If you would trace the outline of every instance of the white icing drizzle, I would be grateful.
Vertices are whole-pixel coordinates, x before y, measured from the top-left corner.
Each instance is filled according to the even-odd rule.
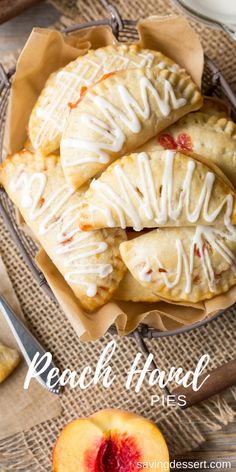
[[[138,176],[139,188],[135,188],[121,166],[118,163],[114,168],[117,184],[115,188],[101,180],[93,180],[90,187],[98,191],[107,206],[106,212],[107,216],[107,225],[111,227],[116,225],[113,216],[113,212],[117,215],[121,228],[125,228],[127,224],[126,218],[129,218],[133,227],[136,231],[140,231],[143,227],[143,220],[154,220],[157,225],[166,225],[169,220],[177,223],[184,209],[186,214],[187,221],[192,224],[198,222],[200,216],[208,223],[213,224],[223,209],[225,208],[224,217],[224,223],[227,228],[232,230],[231,221],[231,216],[233,205],[233,195],[229,194],[222,200],[217,208],[210,213],[209,210],[215,178],[215,174],[209,171],[206,174],[199,197],[197,199],[194,210],[190,210],[191,194],[192,181],[194,177],[194,171],[196,167],[196,161],[189,159],[186,174],[184,178],[182,187],[177,205],[173,207],[174,190],[173,185],[174,177],[173,172],[174,166],[175,152],[171,151],[165,151],[165,160],[163,176],[161,183],[161,195],[158,195],[158,190],[155,185],[154,177],[152,172],[151,163],[147,154],[143,152],[137,155],[138,169]],[[93,213],[93,204],[90,204],[90,209]]]
[[[94,140],[85,140],[78,137],[66,137],[62,138],[62,147],[74,149],[81,151],[80,155],[73,158],[65,152],[62,156],[62,162],[65,167],[70,167],[76,165],[80,165],[89,162],[108,163],[110,159],[110,152],[120,152],[127,138],[125,131],[127,127],[133,134],[138,134],[142,127],[141,116],[144,122],[151,116],[152,110],[149,102],[148,93],[152,94],[158,108],[163,116],[167,118],[172,108],[177,109],[186,105],[186,98],[176,98],[173,87],[169,81],[164,78],[164,93],[162,98],[155,86],[147,77],[143,75],[138,82],[140,88],[141,104],[131,95],[126,86],[122,84],[117,85],[117,93],[121,101],[120,109],[104,97],[87,93],[87,97],[92,101],[94,107],[99,109],[103,113],[105,120],[99,119],[94,116],[96,113],[93,114],[81,113],[78,123],[78,130],[81,122],[86,125],[88,129],[95,131],[101,137]]]
[[[62,70],[57,73],[55,85],[51,91],[53,98],[48,104],[48,96],[42,99],[40,106],[37,109],[36,116],[42,120],[38,133],[33,141],[33,145],[35,149],[39,148],[43,143],[46,137],[51,142],[63,131],[69,112],[68,102],[74,102],[78,97],[79,90],[83,86],[89,86],[99,80],[105,74],[113,71],[126,69],[130,66],[139,68],[144,67],[151,67],[154,59],[153,54],[145,52],[136,54],[136,61],[132,56],[125,57],[118,53],[107,55],[107,53],[96,50],[94,60],[90,57],[86,56],[86,60],[79,61],[77,65],[72,71]],[[179,70],[178,64],[170,65],[162,61],[156,66],[162,69],[166,68],[172,71]]]
[[[232,240],[236,241],[236,234],[224,232],[213,227],[199,226],[196,229],[190,245],[189,254],[187,254],[182,242],[180,239],[176,239],[175,243],[177,254],[177,266],[175,271],[170,271],[156,255],[153,258],[154,265],[146,260],[144,265],[138,272],[138,277],[141,282],[152,282],[154,274],[159,270],[159,276],[162,280],[167,288],[172,289],[178,285],[184,272],[184,280],[186,280],[184,290],[187,295],[192,291],[194,269],[194,261],[197,256],[203,269],[204,275],[208,285],[209,289],[212,293],[216,292],[216,275],[211,260],[210,251],[217,251],[229,266],[236,276],[236,259],[235,255],[227,246],[224,241],[218,239],[222,237],[227,240]],[[158,268],[156,271],[155,264]]]
[[[89,240],[96,233],[92,232],[87,232],[81,233],[78,228],[78,215],[81,203],[67,205],[75,191],[71,186],[65,184],[48,195],[46,199],[44,198],[47,182],[47,178],[45,174],[41,172],[37,172],[30,175],[24,169],[22,164],[16,177],[11,184],[11,191],[15,192],[19,191],[19,195],[21,206],[28,210],[29,220],[34,221],[42,216],[39,226],[39,235],[44,236],[52,230],[56,228],[56,235],[55,246],[52,251],[54,255],[61,257],[61,262],[67,270],[65,274],[66,281],[76,285],[85,285],[87,289],[86,293],[88,297],[94,297],[97,293],[97,287],[96,278],[105,279],[113,270],[112,264],[96,263],[90,262],[89,257],[103,253],[107,250],[108,244],[104,241]],[[87,275],[88,281],[84,280]]]
[[[161,70],[165,69],[169,69],[172,72],[178,72],[182,69],[178,66],[180,65],[175,64],[171,65],[168,66],[165,61],[162,61],[158,63],[157,67],[161,69]]]

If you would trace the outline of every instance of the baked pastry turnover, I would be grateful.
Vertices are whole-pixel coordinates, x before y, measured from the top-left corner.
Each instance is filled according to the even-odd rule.
[[[18,365],[19,364],[21,359],[19,353],[14,349],[10,348],[6,346],[0,342],[0,383],[2,383],[14,370]]]
[[[113,294],[125,272],[125,268],[119,253],[119,244],[126,239],[126,234],[122,229],[96,231],[85,233],[80,233],[77,223],[82,199],[84,194],[84,190],[76,191],[65,181],[58,156],[43,157],[34,155],[28,151],[24,151],[7,159],[0,168],[0,179],[11,199],[18,208],[27,224],[31,228],[41,244],[74,292],[83,307],[88,310],[93,310],[107,302]]]
[[[236,230],[228,231],[224,228],[211,226],[198,226],[194,228],[167,228],[157,229],[130,241],[122,243],[120,248],[122,257],[129,270],[138,282],[158,296],[174,301],[198,302],[202,300],[209,299],[221,293],[225,292],[236,283]]]
[[[166,301],[175,306],[185,304],[189,306],[228,291],[236,282],[236,125],[228,118],[229,110],[224,101],[207,97],[203,98],[196,85],[184,69],[159,52],[141,48],[136,45],[115,45],[92,50],[50,75],[31,113],[29,124],[29,140],[25,150],[8,158],[0,167],[0,180],[28,226],[71,288],[85,310],[94,311],[112,298],[120,301],[147,302],[153,303]],[[0,382],[1,378],[1,347],[0,343]]]
[[[83,95],[77,106],[71,110],[61,142],[61,162],[67,181],[76,188],[87,182],[90,178],[103,171],[112,161],[137,148],[168,126],[190,111],[197,110],[202,104],[202,97],[196,86],[190,77],[184,73],[178,73],[156,67],[132,69],[112,74],[88,89]]]
[[[191,151],[205,157],[219,167],[231,181],[236,188],[236,126],[234,122],[224,117],[212,116],[199,112],[188,114],[140,148],[145,151],[153,151],[161,148],[178,150]]]
[[[151,228],[163,226],[188,226],[221,224],[229,227],[236,222],[236,216],[235,193],[222,173],[214,165],[214,170],[206,165],[197,155],[192,156],[169,150],[165,150],[147,153],[143,152],[125,156],[111,165],[97,180],[93,180],[88,190],[85,194],[80,215],[80,228],[86,230],[108,227],[131,227],[138,232],[144,228]]]
[[[35,105],[30,118],[29,125],[29,132],[34,150],[40,150],[43,154],[47,154],[59,148],[62,133],[70,110],[69,105],[77,100],[80,94],[82,87],[87,87],[97,82],[105,74],[110,72],[129,68],[148,67],[156,65],[161,69],[166,68],[172,71],[180,71],[180,67],[171,60],[159,52],[142,49],[135,45],[126,45],[114,46],[110,45],[96,50],[91,50],[86,54],[71,62],[63,68],[51,74],[44,87]]]

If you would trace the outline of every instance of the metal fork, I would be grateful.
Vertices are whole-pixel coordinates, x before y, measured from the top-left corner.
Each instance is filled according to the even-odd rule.
[[[46,352],[46,351],[32,334],[22,321],[16,315],[2,296],[0,296],[0,309],[4,316],[16,340],[24,358],[28,366],[30,365],[36,353],[39,353],[38,362]],[[50,387],[47,382],[48,375],[51,369],[57,368],[52,361],[46,370],[42,373],[37,375],[36,380],[45,388],[51,392],[58,395],[61,391],[61,386],[59,382],[60,377],[59,373],[53,377],[55,383],[55,387]]]

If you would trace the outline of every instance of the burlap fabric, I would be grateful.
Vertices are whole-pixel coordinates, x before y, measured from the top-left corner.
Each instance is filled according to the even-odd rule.
[[[146,383],[139,394],[124,389],[124,379],[138,350],[133,338],[117,338],[119,354],[113,358],[111,365],[120,382],[116,382],[113,388],[106,390],[99,385],[93,386],[84,392],[79,389],[66,389],[61,397],[63,412],[57,419],[42,424],[0,443],[0,470],[8,472],[20,471],[28,472],[51,471],[51,454],[57,435],[66,423],[77,416],[88,415],[98,409],[107,407],[124,408],[144,415],[159,424],[167,440],[172,456],[197,447],[204,439],[207,432],[220,428],[232,420],[234,413],[232,408],[235,394],[233,390],[185,412],[172,407],[167,408],[159,404],[151,408],[150,395],[161,393],[158,389],[151,389]],[[72,328],[57,305],[47,299],[35,282],[1,222],[0,223],[0,244],[2,257],[6,265],[15,290],[32,331],[55,356],[56,361],[62,369],[68,367],[79,372],[87,365],[94,367],[101,352],[111,338],[110,334],[95,343],[80,344]],[[148,341],[148,345],[159,365],[167,371],[173,364],[188,369],[195,368],[196,362],[202,354],[207,353],[211,356],[211,369],[234,358],[236,350],[236,311],[231,309],[221,317],[198,330],[172,338]],[[222,32],[217,32],[193,23],[200,34],[206,51],[220,66],[231,84],[235,78],[236,64],[234,57],[234,45]],[[108,15],[101,6],[98,1],[90,0],[79,2],[79,8],[74,1],[53,0],[63,10],[62,24],[69,24],[72,20],[83,21]],[[131,18],[136,12],[136,17],[177,11],[164,0],[144,2],[133,0],[127,1],[117,0],[116,5],[124,17]]]

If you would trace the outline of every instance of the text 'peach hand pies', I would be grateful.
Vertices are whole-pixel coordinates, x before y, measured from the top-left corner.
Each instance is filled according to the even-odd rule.
[[[218,166],[230,180],[236,188],[236,125],[230,120],[226,118],[220,118],[217,116],[212,116],[199,112],[195,112],[187,115],[158,135],[143,146],[141,150],[150,151],[162,148],[169,149],[191,151],[196,153],[206,158]]]
[[[136,472],[140,469],[150,472],[154,463],[156,472],[169,471],[169,455],[167,446],[164,438],[157,426],[150,421],[142,417],[130,412],[120,410],[111,409],[99,411],[87,418],[78,418],[67,425],[61,433],[56,443],[53,453],[53,472]]]
[[[10,348],[6,346],[0,342],[0,383],[2,383],[14,370],[18,365],[19,364],[21,359],[19,353],[14,349]]]
[[[31,228],[41,244],[74,292],[85,309],[93,310],[109,300],[124,274],[125,269],[119,253],[119,244],[126,239],[125,232],[119,229],[115,231],[99,231],[83,233],[78,230],[78,224],[74,225],[78,220],[83,190],[77,192],[65,181],[59,158],[55,156],[44,157],[34,155],[27,151],[22,152],[8,158],[3,164],[0,170],[0,179],[11,199],[18,208],[27,224]]]
[[[43,154],[47,154],[59,148],[61,137],[70,109],[70,105],[78,99],[82,90],[96,82],[105,74],[115,71],[129,68],[144,67],[148,67],[156,65],[161,69],[166,68],[175,71],[180,71],[180,67],[170,59],[159,52],[142,49],[134,45],[124,45],[116,46],[109,45],[109,46],[93,50],[71,62],[66,66],[50,75],[33,109],[29,123],[29,132],[33,147],[35,150],[39,149]]]
[[[236,283],[236,229],[232,227],[232,231],[228,231],[224,228],[211,226],[198,226],[194,228],[164,228],[155,230],[130,241],[121,244],[120,249],[123,260],[136,280],[154,293],[168,300],[177,301],[199,302],[225,292]]]
[[[152,68],[142,68],[123,71],[111,75],[88,89],[77,106],[71,110],[61,142],[61,162],[67,181],[75,187],[79,187],[89,179],[105,169],[111,162],[136,148],[187,113],[200,107],[202,103],[202,97],[196,86],[190,77],[184,73],[179,74],[165,69],[161,70],[157,66]]]
[[[190,226],[200,224],[212,225],[221,224],[228,226],[235,223],[236,219],[235,193],[221,172],[214,166],[214,171],[197,158],[182,153],[168,150],[149,153],[143,152],[126,156],[112,164],[97,180],[93,180],[88,190],[85,194],[81,210],[80,221],[81,229],[86,230],[107,227],[131,227],[138,232],[144,228],[152,228],[162,226]]]

